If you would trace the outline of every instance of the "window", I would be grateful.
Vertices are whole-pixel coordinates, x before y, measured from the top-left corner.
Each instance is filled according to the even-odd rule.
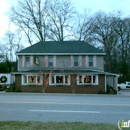
[[[89,67],[93,67],[93,56],[89,56]]]
[[[22,85],[34,85],[34,84],[38,85],[42,85],[43,83],[43,76],[39,75],[22,75]]]
[[[82,85],[85,84],[83,85],[91,84],[98,85],[98,75],[79,75],[77,78],[77,85]]]
[[[52,76],[51,79],[51,83],[54,84],[55,83],[54,80],[54,76]]]
[[[82,76],[79,76],[79,83],[82,83]]]
[[[25,65],[26,67],[30,67],[30,57],[28,56],[26,56],[25,61]]]
[[[92,81],[91,76],[83,76],[84,83],[92,83]]]
[[[34,57],[34,62],[35,64],[39,64],[39,57],[37,56]]]
[[[56,76],[56,81],[57,85],[58,83],[62,84],[64,82],[63,79],[64,81],[63,77],[64,76]]]
[[[53,67],[53,56],[49,56],[49,67]]]
[[[49,84],[52,85],[70,85],[70,76],[68,75],[50,75],[49,78]]]
[[[34,83],[36,83],[36,76],[28,76],[28,82],[29,84]]]
[[[78,65],[78,56],[74,56],[74,66],[77,67]]]

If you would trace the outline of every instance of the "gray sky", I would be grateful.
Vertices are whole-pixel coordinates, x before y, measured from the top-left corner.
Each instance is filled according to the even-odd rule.
[[[79,10],[81,12],[85,9],[91,11],[89,12],[94,13],[100,10],[101,11],[103,11],[107,13],[111,12],[115,12],[120,11],[122,12],[124,16],[130,16],[130,0],[71,0],[72,4],[73,3],[77,10]],[[16,4],[18,0],[0,0],[0,20],[1,18],[0,23],[0,38],[2,37],[8,28],[8,20],[9,22],[7,15],[6,17],[6,12],[8,12],[10,7],[15,5]],[[15,26],[11,26],[12,30],[14,27]]]

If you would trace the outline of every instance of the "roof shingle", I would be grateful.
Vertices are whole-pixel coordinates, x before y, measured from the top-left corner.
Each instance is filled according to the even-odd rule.
[[[27,53],[25,54],[34,53],[62,53],[60,54],[65,53],[94,53],[105,54],[104,52],[87,43],[82,41],[43,41],[39,42],[22,50],[16,53],[18,54],[18,55],[22,53]]]

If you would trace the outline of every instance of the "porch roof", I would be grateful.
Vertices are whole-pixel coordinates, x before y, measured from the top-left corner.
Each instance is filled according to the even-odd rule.
[[[80,70],[76,69],[53,69],[47,70],[49,69],[39,70],[35,70],[31,69],[33,70],[24,71],[12,72],[12,74],[22,74],[35,73],[36,74],[41,73],[39,72],[46,74],[44,73],[49,74],[49,73],[58,74],[87,74],[85,73],[90,74],[105,74],[106,72],[99,70],[84,69],[78,69]]]

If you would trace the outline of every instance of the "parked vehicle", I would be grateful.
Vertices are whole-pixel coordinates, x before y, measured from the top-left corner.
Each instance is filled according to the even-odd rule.
[[[130,82],[127,81],[127,82],[119,84],[117,84],[118,90],[119,91],[122,89],[130,89]]]
[[[0,73],[0,91],[4,90],[5,88],[9,88],[14,81],[14,76],[12,74],[8,73],[9,74],[5,73]]]

